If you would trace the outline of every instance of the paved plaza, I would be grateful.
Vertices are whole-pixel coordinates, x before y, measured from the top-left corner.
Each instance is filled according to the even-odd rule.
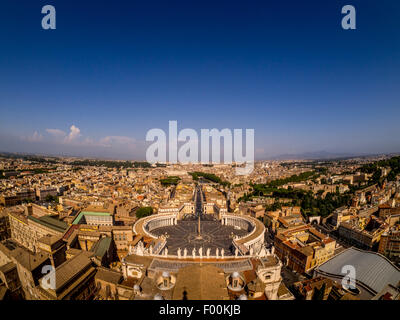
[[[204,254],[209,247],[211,250],[211,255],[215,255],[216,249],[220,250],[223,248],[225,252],[225,256],[229,256],[234,255],[234,250],[232,244],[232,240],[235,235],[242,236],[249,232],[246,230],[236,229],[232,226],[222,225],[219,221],[205,215],[202,215],[200,230],[201,230],[201,239],[198,238],[198,220],[194,217],[189,217],[184,220],[178,221],[177,225],[161,227],[151,231],[158,236],[166,235],[167,241],[168,253],[176,255],[178,248],[182,249],[187,248],[190,255],[194,247],[198,253],[199,247],[203,247]]]

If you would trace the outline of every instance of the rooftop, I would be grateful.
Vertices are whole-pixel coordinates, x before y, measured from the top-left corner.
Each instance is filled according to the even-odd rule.
[[[182,269],[178,272],[173,294],[173,300],[180,300],[184,297],[189,300],[225,300],[229,299],[228,292],[226,288],[225,276],[223,270],[213,265],[195,265],[190,265]],[[208,280],[213,279],[213,282]]]
[[[39,218],[37,218],[33,216],[28,216],[28,219],[40,224],[44,226],[59,232],[64,233],[68,228],[68,224],[53,217],[49,216],[43,216]]]
[[[96,274],[95,278],[103,281],[112,283],[117,284],[118,284],[122,281],[123,277],[122,277],[121,273],[105,268],[101,267],[99,267]]]
[[[317,272],[321,272],[328,275],[343,277],[342,267],[346,265],[353,265],[356,271],[356,278],[357,282],[361,282],[376,293],[380,291],[388,284],[396,286],[400,283],[400,269],[396,267],[393,263],[383,256],[374,252],[362,250],[352,247],[341,252],[316,268]]]
[[[78,224],[79,224],[83,217],[86,216],[110,216],[111,214],[107,212],[103,212],[85,211],[81,211],[78,215],[73,221],[72,223],[73,225]]]
[[[91,265],[91,261],[87,253],[83,252],[66,261],[56,268],[56,291],[60,290],[64,286],[84,269]]]

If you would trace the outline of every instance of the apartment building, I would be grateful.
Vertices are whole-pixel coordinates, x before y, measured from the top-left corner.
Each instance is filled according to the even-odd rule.
[[[301,273],[308,272],[333,256],[336,244],[335,240],[319,232],[309,225],[304,224],[287,230],[280,233],[275,236],[274,241],[275,250],[278,257],[282,260],[283,264],[287,266],[292,270]]]
[[[36,252],[38,248],[38,240],[43,237],[47,235],[58,236],[62,236],[65,231],[67,230],[68,226],[65,222],[60,221],[53,217],[48,216],[44,216],[37,218],[33,216],[27,216],[23,214],[15,212],[10,212],[8,216],[10,221],[11,237],[20,244],[32,251]]]
[[[384,255],[393,261],[398,262],[400,262],[400,230],[392,230],[382,234],[379,244],[378,253],[380,253]]]
[[[362,249],[376,249],[379,242],[383,233],[389,229],[389,225],[374,216],[367,217],[357,217],[346,222],[342,222],[339,227],[338,230],[339,237],[346,240],[346,241],[355,246]]]

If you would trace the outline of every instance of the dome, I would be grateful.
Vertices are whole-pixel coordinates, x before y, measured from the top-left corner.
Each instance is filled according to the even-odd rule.
[[[164,271],[162,274],[162,277],[166,278],[170,277],[170,275],[168,271]]]
[[[238,299],[241,300],[247,300],[247,296],[245,294],[241,294]]]
[[[232,278],[236,278],[240,277],[240,274],[236,271],[231,274]]]

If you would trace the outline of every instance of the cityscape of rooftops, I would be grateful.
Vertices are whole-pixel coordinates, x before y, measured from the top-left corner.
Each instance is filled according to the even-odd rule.
[[[213,315],[232,317],[247,314],[243,300],[263,308],[274,301],[323,300],[327,303],[363,300],[400,300],[400,2],[387,0],[305,1],[109,1],[85,2],[5,0],[0,13],[0,113],[0,302],[18,300],[124,300],[139,304],[141,300],[164,301],[151,311],[160,316],[193,317],[201,311],[203,318]],[[167,304],[185,300],[208,300],[201,310],[187,304]]]

